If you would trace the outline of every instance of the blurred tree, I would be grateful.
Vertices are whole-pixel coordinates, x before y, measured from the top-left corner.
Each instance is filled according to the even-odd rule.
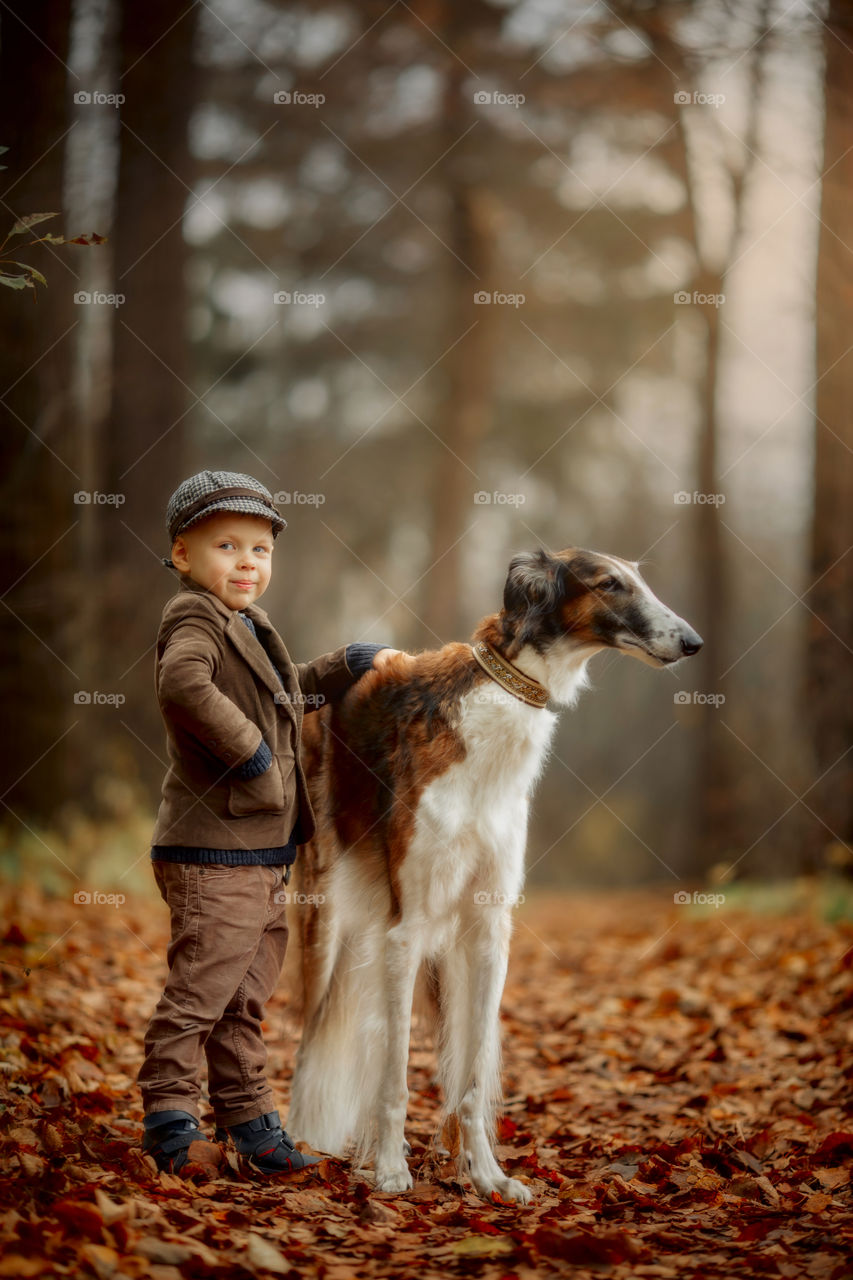
[[[0,289],[0,314],[4,322],[4,339],[0,347],[0,537],[3,547],[0,588],[3,615],[0,630],[0,700],[8,730],[0,738],[0,771],[4,809],[26,819],[50,820],[73,788],[68,733],[74,711],[73,694],[78,684],[68,635],[76,606],[71,550],[77,514],[72,495],[81,486],[69,417],[75,275],[72,258],[43,244],[29,251],[27,259],[51,280],[36,302],[8,289]],[[62,209],[64,141],[69,125],[67,67],[71,0],[9,0],[0,10],[0,141],[9,147],[2,202],[3,219]]]
[[[192,188],[192,169],[187,140],[188,119],[194,103],[193,41],[198,4],[191,4],[177,14],[171,0],[154,0],[143,5],[121,3],[119,24],[121,108],[120,154],[113,241],[115,289],[126,301],[117,309],[114,327],[112,410],[105,442],[106,488],[125,497],[120,512],[123,528],[104,527],[107,564],[103,665],[112,684],[129,698],[134,723],[158,743],[162,730],[151,690],[151,649],[156,629],[155,608],[169,582],[159,559],[168,549],[164,527],[165,501],[185,473],[185,415],[192,402],[188,345],[183,217]],[[161,770],[116,728],[116,734],[147,772]]]
[[[701,90],[697,73],[702,61],[674,38],[670,16],[661,8],[640,7],[634,16],[673,77],[678,145],[674,161],[685,188],[685,231],[694,252],[695,268],[687,293],[707,300],[690,309],[701,317],[704,347],[698,389],[699,420],[695,470],[696,492],[705,498],[690,509],[685,524],[692,525],[694,577],[699,587],[696,621],[705,645],[697,664],[697,681],[706,693],[719,693],[722,678],[729,665],[732,586],[719,503],[711,499],[720,493],[720,442],[719,403],[721,371],[721,299],[731,295],[729,272],[741,255],[749,181],[761,158],[758,132],[770,18],[769,0],[762,0],[746,15],[753,24],[745,80],[745,116],[739,148],[723,165],[729,203],[728,233],[721,237],[704,207],[700,193],[702,178],[707,189],[709,155],[726,156],[729,148],[709,145],[709,131],[723,132],[713,112],[698,110],[703,129],[688,129],[685,118]],[[703,708],[695,749],[691,834],[695,870],[705,872],[743,847],[743,797],[738,795],[732,738],[712,704]],[[707,244],[712,227],[718,244],[713,248]]]
[[[809,852],[809,866],[821,865],[820,853],[830,851],[832,862],[853,870],[853,586],[853,358],[849,322],[853,309],[853,246],[851,242],[850,197],[853,190],[853,79],[850,72],[853,43],[853,11],[848,0],[831,0],[824,22],[825,80],[825,128],[817,280],[816,359],[817,365],[813,520],[811,542],[811,585],[804,599],[810,610],[806,654],[805,721],[809,729],[817,775],[807,803],[817,819]]]
[[[495,394],[491,370],[495,344],[491,298],[496,282],[493,262],[496,218],[491,195],[479,166],[471,166],[469,154],[456,152],[457,144],[474,125],[473,95],[463,59],[469,54],[465,10],[445,3],[436,32],[450,52],[442,69],[441,113],[438,129],[442,152],[436,173],[444,189],[449,254],[444,261],[448,280],[446,331],[453,348],[446,357],[446,395],[435,416],[436,449],[431,504],[430,550],[431,562],[425,585],[422,613],[423,629],[432,634],[432,643],[445,643],[464,634],[469,624],[464,590],[463,539],[477,511],[472,499],[479,488],[480,449],[490,433]],[[475,303],[476,293],[488,293],[490,304]],[[432,5],[433,24],[439,17]]]

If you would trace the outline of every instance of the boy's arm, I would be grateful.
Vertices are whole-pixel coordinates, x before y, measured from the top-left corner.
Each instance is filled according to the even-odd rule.
[[[193,735],[228,768],[235,768],[255,758],[262,744],[261,731],[240,709],[235,703],[217,688],[212,679],[218,663],[220,652],[214,637],[201,621],[193,620],[179,624],[168,640],[160,660],[158,674],[158,694],[162,710],[171,720]]]
[[[360,676],[372,667],[375,653],[389,646],[379,644],[353,643],[323,656],[309,663],[294,663],[302,694],[311,699],[304,704],[305,713],[315,710],[324,702],[340,698]]]

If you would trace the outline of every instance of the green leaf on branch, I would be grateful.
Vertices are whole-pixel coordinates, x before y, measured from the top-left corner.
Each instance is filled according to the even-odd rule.
[[[7,240],[16,235],[25,234],[33,226],[48,219],[58,216],[58,212],[49,212],[47,213],[36,213],[28,215],[18,219],[10,231],[7,236]]]
[[[0,282],[7,287],[18,290],[28,288],[35,290],[36,282],[47,288],[46,278],[41,272],[25,263],[3,259],[3,264],[19,268],[23,275],[11,275],[0,266]],[[26,248],[39,244],[56,245],[73,244],[87,246],[103,245],[107,238],[94,232],[88,235],[84,234],[69,238],[57,234],[47,233],[41,236],[36,235],[27,243]],[[40,223],[58,216],[57,212],[42,212],[21,216],[15,223],[0,244],[0,254],[11,238],[29,233]],[[5,147],[0,147],[0,154],[9,149]]]
[[[27,263],[6,259],[0,267],[0,278],[7,286],[12,288],[33,287],[36,280],[47,288],[47,281],[42,273]],[[18,267],[23,274],[16,276],[10,274],[4,270],[3,266]],[[22,283],[10,283],[13,281]]]
[[[22,276],[11,276],[4,273],[0,272],[0,284],[10,288],[19,290],[28,287],[33,288],[34,286],[31,280]]]

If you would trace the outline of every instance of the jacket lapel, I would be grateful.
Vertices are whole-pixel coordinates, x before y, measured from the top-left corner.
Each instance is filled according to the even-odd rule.
[[[284,688],[279,682],[266,651],[235,611],[224,604],[211,592],[188,579],[182,581],[180,590],[201,592],[212,602],[225,619],[225,635],[252,671],[274,696],[277,708],[290,717],[299,732],[301,727],[302,707],[291,698],[298,690],[291,674],[291,662],[286,650],[278,638],[265,612],[252,604],[245,611],[257,629],[267,632],[265,638],[269,643],[272,660],[281,672],[284,683]]]
[[[288,663],[282,667],[276,662],[285,684],[279,682],[267,653],[259,639],[253,636],[243,621],[233,611],[225,627],[225,634],[255,674],[273,694],[278,709],[291,717],[298,730],[300,718],[290,696],[292,690]],[[258,630],[271,630],[265,615],[257,616],[261,612],[250,607],[253,611],[245,610]]]

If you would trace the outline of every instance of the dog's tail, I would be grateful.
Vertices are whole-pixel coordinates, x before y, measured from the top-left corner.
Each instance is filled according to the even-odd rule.
[[[384,1021],[381,1003],[384,989],[382,940],[387,926],[387,892],[382,885],[365,883],[356,864],[342,858],[322,880],[325,901],[319,905],[303,957],[307,981],[304,1031],[295,1066],[287,1128],[292,1138],[303,1140],[317,1151],[340,1156],[352,1151],[358,1164],[366,1161],[373,1145],[372,1121],[380,1067],[384,1059]]]

